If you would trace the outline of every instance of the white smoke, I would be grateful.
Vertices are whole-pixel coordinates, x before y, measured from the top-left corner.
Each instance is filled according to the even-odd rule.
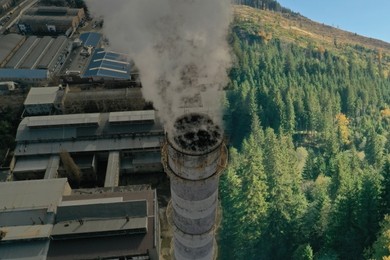
[[[142,91],[147,100],[151,100],[158,111],[158,115],[167,128],[173,123],[172,121],[185,112],[191,112],[198,107],[210,114],[220,114],[222,88],[228,83],[227,71],[231,63],[227,39],[227,34],[231,16],[231,9],[230,0],[108,0],[89,0],[87,3],[92,14],[96,16],[104,16],[104,33],[110,41],[110,46],[112,50],[129,54],[140,71],[140,76],[143,87]]]

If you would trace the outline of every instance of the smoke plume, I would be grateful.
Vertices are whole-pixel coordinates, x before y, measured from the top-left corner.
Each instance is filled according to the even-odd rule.
[[[165,128],[170,128],[176,118],[184,113],[191,112],[201,107],[200,111],[214,115],[220,112],[222,88],[227,84],[227,70],[231,62],[226,38],[231,17],[230,0],[116,0],[112,1],[104,0],[87,0],[89,8],[93,15],[104,16],[104,33],[109,40],[111,49],[117,51],[129,54],[140,71],[140,76],[143,87],[142,91],[146,99],[152,101]],[[218,118],[213,117],[218,122]]]

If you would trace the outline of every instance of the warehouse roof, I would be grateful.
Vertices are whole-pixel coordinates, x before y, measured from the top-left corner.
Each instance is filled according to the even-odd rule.
[[[0,78],[5,78],[16,79],[14,78],[23,79],[48,79],[49,77],[49,73],[47,70],[29,69],[8,69],[2,68],[4,69],[0,69]]]
[[[0,39],[0,63],[2,63],[4,59],[6,59],[11,52],[25,37],[17,34],[6,34],[8,35],[1,36]]]
[[[67,45],[68,41],[67,37],[65,36],[60,36],[56,38],[47,51],[39,62],[36,67],[42,69],[51,69],[55,66],[56,62],[59,62],[58,58],[61,53],[62,52],[63,52]]]
[[[33,180],[26,181],[4,182],[0,182],[0,211],[12,211],[16,209],[25,209],[48,208],[48,211],[54,211],[62,199],[62,196],[71,192],[66,178],[59,179]]]
[[[51,104],[55,102],[57,95],[57,93],[60,88],[61,87],[32,87],[34,88],[30,88],[30,90],[24,103],[24,105],[47,104]]]
[[[155,218],[158,217],[156,195],[156,190],[128,191],[129,187],[103,188],[83,190],[74,190],[74,192],[78,194],[63,197],[63,201],[73,203],[81,200],[85,203],[89,200],[104,200],[105,204],[109,204],[106,199],[113,198],[115,202],[119,196],[123,199],[122,210],[116,202],[116,209],[110,217],[109,211],[105,210],[103,206],[96,210],[96,213],[99,218],[90,218],[76,219],[78,212],[74,210],[74,215],[70,212],[74,221],[56,222],[54,228],[54,232],[59,232],[58,236],[53,236],[48,255],[48,259],[86,259],[107,258],[115,256],[135,256],[148,255],[151,250],[156,247],[155,240],[158,235],[158,229]],[[129,217],[127,221],[126,217],[126,211],[131,210],[126,203],[135,200],[147,200],[147,215],[139,217]],[[86,228],[92,235],[84,239],[82,234],[72,233],[77,228],[82,229]],[[98,213],[101,209],[104,214],[101,217]],[[105,236],[106,233],[114,235],[109,236]],[[122,217],[117,218],[119,212]],[[121,192],[115,192],[115,190],[121,190]],[[81,203],[79,209],[83,208]],[[64,240],[55,240],[58,239],[64,238]],[[70,224],[66,228],[65,224]]]
[[[29,52],[33,49],[34,49],[35,45],[39,43],[39,38],[36,36],[30,36],[16,52],[8,62],[5,67],[8,68],[19,68],[21,64],[26,58]]]
[[[110,78],[117,79],[130,80],[130,64],[127,55],[122,54],[109,51],[104,51],[104,49],[96,49],[86,70],[83,76],[84,78],[95,77]]]
[[[26,57],[20,66],[20,68],[29,69],[35,68],[35,67],[39,61],[45,54],[45,53],[49,48],[51,44],[54,40],[52,37],[46,36],[42,38],[38,38],[39,40],[32,50],[28,53]]]
[[[38,6],[40,7],[31,8],[25,12],[27,13],[25,14],[32,15],[45,15],[49,16],[64,15],[77,15],[80,10],[81,9],[64,7],[54,6]]]
[[[29,23],[35,23],[33,24],[40,23],[53,23],[56,25],[67,25],[72,23],[74,19],[74,17],[70,16],[52,16],[32,15],[22,15],[19,21],[20,24]]]
[[[91,46],[95,48],[97,48],[102,36],[100,33],[92,32],[87,32],[82,34],[81,34],[79,38],[82,42],[84,46]]]
[[[86,152],[140,149],[159,149],[163,136],[163,129],[159,123],[119,124],[113,124],[109,123],[109,118],[111,113],[95,113],[93,114],[79,114],[27,117],[23,119],[18,128],[16,138],[17,143],[15,151],[15,156],[27,155],[58,154],[63,148],[70,152]],[[131,117],[134,111],[127,111],[126,114]]]

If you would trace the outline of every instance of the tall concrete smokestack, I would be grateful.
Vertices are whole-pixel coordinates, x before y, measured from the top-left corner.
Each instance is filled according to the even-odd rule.
[[[162,152],[163,164],[166,172],[170,178],[172,216],[174,233],[173,240],[173,252],[175,260],[199,259],[210,260],[215,258],[215,225],[218,202],[218,190],[219,176],[227,164],[227,150],[223,140],[222,130],[207,115],[198,113],[191,113],[180,117],[174,122],[173,132],[168,134]]]

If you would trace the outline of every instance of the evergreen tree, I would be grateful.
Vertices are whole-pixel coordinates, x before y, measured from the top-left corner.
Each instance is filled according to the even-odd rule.
[[[383,156],[384,145],[375,131],[373,127],[371,127],[368,132],[366,148],[365,149],[365,156],[369,164],[373,165],[374,167],[378,169],[382,166]]]
[[[373,259],[377,260],[386,260],[390,259],[390,215],[386,215],[384,219],[381,224],[381,229],[378,235],[379,235],[378,238],[373,245],[373,249],[374,253],[373,255]]]

